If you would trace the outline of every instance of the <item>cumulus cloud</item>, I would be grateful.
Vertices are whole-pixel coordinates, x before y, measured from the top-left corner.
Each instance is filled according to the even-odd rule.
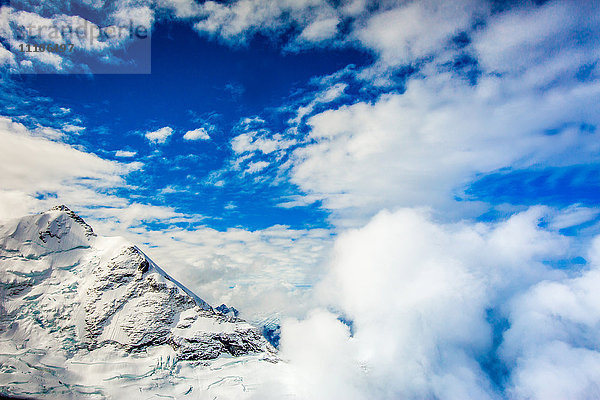
[[[272,154],[279,160],[293,147],[291,178],[307,195],[303,200],[285,203],[290,205],[322,200],[324,206],[342,217],[339,223],[360,224],[383,207],[429,205],[446,212],[481,212],[483,205],[465,201],[459,208],[452,199],[465,197],[463,191],[476,176],[509,168],[526,168],[536,165],[566,166],[593,160],[599,151],[597,133],[586,134],[580,127],[597,125],[600,121],[594,105],[598,99],[598,80],[594,67],[586,79],[581,78],[582,71],[593,65],[600,51],[596,18],[597,6],[588,2],[547,2],[538,6],[530,3],[508,7],[503,11],[493,11],[490,3],[467,0],[452,3],[429,0],[397,3],[384,1],[369,9],[362,1],[346,2],[335,9],[318,1],[273,3],[259,0],[243,0],[225,4],[203,3],[198,30],[231,41],[243,41],[257,31],[278,31],[283,25],[297,23],[300,32],[345,18],[350,18],[348,40],[377,53],[374,66],[348,74],[367,79],[367,92],[382,79],[387,82],[394,69],[408,65],[418,66],[418,73],[408,78],[401,93],[390,91],[370,101],[361,101],[313,114],[335,100],[341,99],[349,83],[332,81],[304,105],[295,109],[296,115],[288,121],[292,131],[305,122],[309,129],[308,141],[275,134],[259,127],[247,127],[229,143],[236,154]],[[466,55],[473,58],[475,82],[447,66]],[[452,41],[462,34],[464,42],[459,49]]]
[[[330,18],[328,19],[318,20],[313,22],[305,28],[300,35],[300,39],[310,41],[318,41],[322,40],[327,39],[333,36],[337,33],[337,26],[340,21],[336,18]]]
[[[158,144],[164,144],[167,140],[174,132],[172,128],[167,126],[159,129],[155,131],[148,131],[145,136],[151,143]]]
[[[448,46],[448,39],[464,30],[468,30],[476,17],[486,13],[486,3],[472,0],[461,0],[450,2],[434,0],[423,0],[419,1],[405,2],[400,5],[369,16],[353,33],[363,45],[378,52],[381,62],[390,66],[409,64],[421,58],[435,54]]]
[[[371,76],[369,72],[411,64],[447,52],[452,37],[465,32],[469,34],[475,32],[477,49],[483,65],[492,66],[514,59],[513,70],[526,58],[537,59],[548,58],[548,47],[559,48],[567,41],[577,40],[573,32],[597,36],[597,21],[587,17],[597,15],[597,6],[589,2],[548,2],[539,8],[529,4],[513,6],[507,13],[492,13],[491,3],[472,0],[461,0],[450,3],[436,0],[424,0],[405,2],[380,1],[370,6],[363,0],[346,1],[335,6],[323,0],[283,1],[275,2],[267,0],[238,0],[226,3],[207,1],[201,4],[188,0],[160,0],[155,2],[117,2],[111,11],[105,15],[104,27],[133,23],[150,29],[157,19],[165,16],[165,10],[176,18],[192,22],[195,29],[200,33],[233,44],[245,43],[258,32],[274,35],[287,35],[286,49],[301,49],[324,45],[341,46],[359,46],[375,52],[378,58],[374,69],[366,69],[366,76]],[[60,3],[51,3],[55,14],[50,18],[43,18],[31,10],[17,12],[9,7],[3,7],[5,15],[14,25],[35,22],[50,26],[61,24],[77,25],[84,22],[96,28],[100,28],[76,15],[67,15],[67,10]],[[114,38],[106,41],[75,41],[77,48],[90,52],[106,52],[127,44],[126,38]],[[70,59],[53,54],[24,55],[36,62],[62,70],[75,67]],[[595,52],[580,43],[569,58],[565,57],[556,60],[553,68],[559,69],[579,58],[593,60]],[[14,48],[18,43],[9,23],[1,29]],[[528,39],[546,39],[546,47],[531,46]],[[341,24],[345,25],[346,35],[337,35]],[[475,27],[483,20],[486,26],[483,30]],[[7,54],[4,59],[15,66],[10,60],[14,57]],[[504,39],[498,43],[493,39],[499,36]],[[57,43],[58,38],[43,38]]]
[[[477,86],[453,78],[452,74],[431,72],[427,77],[409,81],[404,94],[384,94],[374,102],[361,102],[322,112],[309,118],[311,143],[294,151],[294,165],[291,179],[309,195],[321,197],[326,208],[334,210],[361,210],[371,214],[384,207],[429,205],[447,210],[455,195],[461,195],[461,190],[476,174],[487,173],[506,167],[525,168],[538,163],[558,166],[571,165],[594,160],[600,150],[596,133],[588,134],[580,129],[581,124],[588,123],[595,126],[600,122],[600,115],[591,105],[600,99],[600,86],[596,83],[574,83],[568,86],[556,86],[541,92],[495,76],[482,77]],[[557,135],[547,135],[547,130],[558,129]]]
[[[274,134],[269,136],[269,132],[265,132],[261,133],[257,131],[253,131],[238,135],[231,140],[231,146],[234,152],[239,154],[257,151],[259,151],[264,154],[269,154],[279,150],[283,150],[288,148],[297,142],[293,139],[286,139],[280,134]]]
[[[510,328],[504,335],[505,339],[500,350],[503,357],[512,371],[509,390],[518,398],[555,399],[583,399],[596,397],[600,382],[600,357],[598,335],[598,327],[600,323],[600,299],[597,288],[600,283],[600,267],[596,263],[591,270],[576,278],[559,282],[542,282],[512,302],[510,312]]]
[[[366,382],[365,376],[360,369],[356,368],[356,361],[354,355],[357,349],[353,344],[348,327],[343,324],[331,313],[322,309],[314,309],[302,322],[292,319],[286,319],[283,324],[284,332],[280,344],[283,355],[290,360],[289,368],[281,378],[285,385],[272,385],[268,387],[268,393],[260,393],[263,398],[272,399],[285,397],[321,400],[332,399],[362,399],[360,389]]]
[[[524,7],[504,13],[490,19],[486,27],[474,35],[474,46],[479,61],[484,68],[497,73],[526,74],[525,80],[540,84],[545,84],[584,65],[595,63],[600,53],[598,42],[600,35],[600,6],[594,2],[569,2],[551,1],[538,8]]]
[[[156,3],[163,8],[168,9],[172,11],[176,17],[181,18],[188,18],[197,16],[200,13],[201,9],[198,4],[193,0],[158,0]]]
[[[47,139],[39,135],[40,130],[44,131],[43,126],[32,132],[22,125],[3,116],[0,120],[1,163],[0,167],[3,178],[2,193],[2,207],[0,218],[6,218],[36,211],[41,207],[61,201],[76,205],[99,205],[111,200],[111,196],[106,194],[107,188],[124,186],[123,176],[140,166],[135,164],[124,164],[108,161],[91,154],[80,151],[68,145]],[[44,201],[36,200],[45,194],[52,194],[51,198]]]
[[[153,10],[150,7],[150,5],[138,5],[132,4],[130,5],[117,8],[115,12],[110,15],[110,17],[116,26],[128,26],[131,24],[136,27],[144,27],[148,30],[151,28],[155,18]]]
[[[437,223],[425,212],[412,209],[380,213],[363,228],[344,233],[336,241],[328,272],[318,288],[320,303],[334,312],[317,309],[302,320],[286,320],[282,326],[281,354],[290,359],[291,370],[281,379],[302,398],[330,398],[333,393],[342,393],[344,398],[382,398],[497,399],[512,394],[519,398],[545,399],[550,398],[591,399],[597,391],[598,335],[598,299],[594,288],[598,283],[598,240],[591,246],[589,269],[581,273],[550,268],[548,262],[569,256],[572,239],[540,225],[541,220],[552,217],[557,211],[537,207],[498,223]],[[341,314],[349,325],[337,318]]]
[[[296,139],[286,137],[279,133],[272,133],[269,129],[263,128],[267,122],[258,117],[251,118],[243,118],[234,130],[244,132],[234,137],[229,142],[234,153],[244,155],[249,157],[251,153],[258,152],[264,155],[272,154],[277,155],[282,151],[287,149],[297,143]]]
[[[318,41],[334,34],[337,23],[335,23],[337,11],[325,1],[320,0],[286,1],[275,2],[267,0],[240,0],[226,4],[210,1],[204,2],[196,14],[199,19],[194,26],[198,32],[222,39],[231,43],[245,43],[255,32],[269,32],[277,34],[282,32],[288,27],[294,24],[301,26],[306,30],[303,40]]]
[[[209,134],[205,128],[201,127],[194,130],[191,130],[185,133],[183,137],[184,140],[188,140],[192,141],[199,140],[209,140],[210,138]]]
[[[115,153],[115,157],[128,158],[136,157],[137,153],[136,151],[118,150]]]
[[[470,28],[477,18],[489,15],[489,7],[486,2],[462,0],[449,3],[436,0],[426,0],[406,2],[380,1],[370,6],[363,0],[342,2],[336,6],[321,0],[285,1],[274,2],[266,0],[237,0],[226,4],[208,1],[199,6],[187,1],[162,1],[163,7],[170,8],[178,17],[199,19],[194,26],[198,32],[234,44],[245,43],[258,32],[278,35],[291,32],[286,49],[298,50],[313,45],[320,46],[327,41],[336,46],[342,46],[358,44],[378,53],[385,65],[395,65],[412,62],[416,59],[428,56],[445,48],[447,37]],[[337,38],[338,29],[343,20],[348,24],[349,36]]]
[[[281,15],[282,11],[275,2],[246,0],[232,3],[231,5],[225,5],[217,2],[209,1],[203,4],[200,14],[204,17],[193,26],[200,32],[215,36],[219,36],[227,40],[235,40],[243,42],[246,40],[246,31],[259,28],[264,31],[276,29],[280,23],[278,19]]]

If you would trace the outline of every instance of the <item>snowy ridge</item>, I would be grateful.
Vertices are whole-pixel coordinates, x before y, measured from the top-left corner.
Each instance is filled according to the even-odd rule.
[[[237,391],[247,392],[257,364],[277,362],[274,349],[265,339],[257,328],[231,314],[224,315],[171,277],[134,245],[122,238],[109,238],[96,235],[88,224],[64,205],[39,214],[0,223],[0,394],[55,398],[62,397],[120,398],[131,390],[181,396],[186,393],[211,392],[219,399],[219,393],[227,393],[226,398]],[[240,379],[218,381],[225,372]],[[231,365],[216,369],[215,365]]]
[[[159,267],[149,258],[136,246],[133,246],[136,251],[143,256],[148,263],[151,268],[157,272],[166,279],[174,283],[178,288],[184,292],[189,296],[195,301],[197,305],[203,309],[212,311],[213,309],[209,304],[195,294],[190,290],[172,278],[163,270]]]

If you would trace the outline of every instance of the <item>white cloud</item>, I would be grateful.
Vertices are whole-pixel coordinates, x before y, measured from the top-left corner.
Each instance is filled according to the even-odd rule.
[[[368,17],[362,26],[360,25],[353,33],[364,46],[378,52],[383,63],[392,66],[411,63],[416,60],[436,53],[444,49],[447,45],[449,38],[463,30],[467,30],[474,21],[474,17],[479,14],[485,14],[485,2],[480,2],[473,0],[461,0],[449,2],[434,0],[423,0],[419,1],[405,2],[400,5]]]
[[[24,10],[18,10],[9,6],[2,7],[0,14],[0,34],[10,45],[13,50],[9,55],[3,46],[0,50],[0,64],[8,64],[9,71],[25,73],[89,73],[89,67],[78,56],[80,51],[86,52],[98,62],[113,64],[124,61],[114,57],[111,51],[126,46],[133,40],[129,34],[129,24],[146,27],[148,31],[154,22],[154,13],[148,5],[140,5],[121,2],[112,7],[109,13],[98,14],[96,18],[103,19],[104,25],[98,25],[78,15],[68,15],[72,11],[60,2],[46,2],[45,6],[53,12],[42,13],[36,5],[22,4]],[[78,52],[28,51],[22,52],[17,50],[23,45],[73,45]],[[98,33],[101,29],[105,32],[112,33],[102,40],[98,40]]]
[[[600,265],[591,253],[592,268],[578,277],[558,282],[541,282],[510,303],[510,329],[504,334],[505,340],[501,348],[502,356],[513,370],[510,389],[513,395],[519,398],[550,399],[559,399],[563,398],[578,399],[592,398],[596,395],[600,381],[600,360],[598,328],[600,324],[600,299],[597,288],[600,283]],[[599,247],[600,238],[596,238],[592,252]]]
[[[541,92],[514,81],[492,76],[481,78],[477,86],[453,79],[452,75],[432,71],[426,72],[426,77],[409,81],[404,94],[387,94],[372,103],[362,102],[322,112],[308,119],[311,129],[309,136],[314,142],[295,150],[292,180],[310,196],[319,196],[328,209],[356,213],[358,208],[368,216],[385,207],[429,205],[445,211],[458,206],[451,200],[478,174],[492,172],[505,167],[524,168],[540,163],[549,166],[573,165],[594,160],[600,150],[598,134],[580,132],[577,123],[600,124],[600,113],[590,105],[600,101],[600,85],[596,82],[553,87]],[[556,135],[545,135],[546,130],[562,127]],[[574,121],[574,127],[564,126],[566,121]]]
[[[296,117],[295,117],[289,121],[292,124],[299,124],[303,118],[313,112],[316,106],[320,104],[324,104],[329,103],[337,99],[342,96],[344,92],[348,85],[345,83],[337,83],[317,93],[311,101],[307,104],[298,108]]]
[[[301,321],[287,319],[282,326],[282,356],[290,361],[289,370],[282,371],[280,394],[294,393],[302,398],[326,399],[339,392],[343,398],[367,399],[380,398],[499,399],[511,394],[518,398],[548,399],[561,398],[586,399],[594,396],[600,377],[596,371],[600,357],[598,346],[600,309],[597,289],[600,265],[596,264],[600,238],[592,248],[591,270],[578,277],[572,277],[573,272],[552,269],[544,263],[568,256],[572,240],[554,231],[541,228],[538,223],[556,213],[546,208],[533,208],[506,221],[492,224],[463,222],[450,224],[435,223],[426,213],[408,209],[381,213],[362,228],[342,234],[336,241],[328,272],[318,288],[321,306],[340,313],[352,322],[351,332],[332,312],[317,309]],[[496,370],[508,370],[508,381],[494,382]],[[493,339],[494,334],[502,339],[501,352],[497,354]],[[493,367],[481,360],[496,360]]]
[[[234,152],[240,154],[242,153],[254,151],[256,148],[252,145],[253,137],[252,133],[245,133],[234,137],[231,141],[231,146]]]
[[[148,255],[171,275],[211,304],[218,305],[222,303],[235,306],[243,313],[243,317],[255,321],[274,316],[301,316],[312,301],[310,287],[321,274],[319,267],[331,246],[331,233],[323,229],[298,230],[283,226],[273,226],[265,229],[252,231],[233,227],[222,231],[203,226],[185,229],[173,225],[175,220],[190,221],[190,217],[175,212],[171,209],[133,205],[124,211],[103,208],[88,211],[89,221],[100,234],[124,236],[141,246]],[[171,225],[167,228],[156,230],[146,228],[141,219],[154,217]]]
[[[556,1],[537,7],[530,4],[513,8],[508,12],[491,14],[489,3],[472,0],[462,0],[449,3],[437,0],[425,0],[405,2],[384,1],[369,9],[363,0],[346,1],[336,7],[323,0],[284,1],[254,0],[238,0],[226,3],[207,1],[201,4],[188,0],[160,0],[151,5],[144,2],[119,2],[105,19],[115,24],[134,23],[149,27],[155,22],[154,8],[171,11],[176,18],[194,22],[196,31],[233,44],[245,43],[258,32],[274,35],[292,32],[285,48],[320,46],[328,39],[332,46],[360,46],[375,51],[378,56],[374,69],[365,70],[365,76],[400,65],[408,65],[431,56],[438,56],[447,51],[451,37],[461,32],[472,32],[476,21],[490,23],[485,29],[478,28],[475,43],[483,65],[490,66],[512,59],[516,69],[524,59],[540,59],[549,47],[560,48],[560,44],[578,37],[569,34],[576,32],[597,36],[597,21],[588,17],[597,15],[597,6],[589,2],[574,2],[570,4]],[[53,18],[43,18],[31,12],[16,12],[5,6],[7,18],[19,25],[37,22],[50,26],[61,23],[76,24],[85,22],[82,18],[57,13]],[[127,42],[120,38],[105,42],[76,41],[76,47],[92,52],[105,51],[122,46]],[[36,61],[65,71],[73,67],[69,60],[54,54],[42,53],[28,56]],[[571,61],[565,57],[556,61],[555,69],[565,68],[564,64],[573,63],[572,59],[583,58],[593,61],[595,53],[588,48],[575,44],[576,50],[572,52]],[[343,20],[350,31],[343,38],[337,35],[339,25]],[[527,39],[539,40],[545,36],[546,48],[528,44]],[[8,37],[15,38],[10,25],[5,24],[2,29]],[[10,63],[11,56],[4,57]],[[12,41],[12,47],[19,43]]]
[[[352,342],[348,328],[335,318],[336,316],[322,309],[315,309],[301,322],[291,319],[283,321],[284,335],[281,342],[282,354],[290,360],[289,371],[278,378],[285,383],[285,387],[268,387],[268,393],[260,393],[262,398],[297,398],[321,400],[332,399],[361,399],[360,387],[366,383],[366,378],[359,368],[352,368],[355,362],[354,354],[357,349]]]
[[[320,196],[308,195],[292,195],[284,198],[288,200],[277,205],[283,208],[291,208],[300,206],[300,207],[309,205],[321,199]]]
[[[0,66],[16,66],[16,62],[15,55],[0,44]]]
[[[255,131],[251,132],[241,134],[235,137],[231,141],[231,145],[234,152],[238,154],[259,151],[264,154],[269,154],[280,150],[284,150],[297,143],[294,139],[286,139],[280,134],[275,134],[268,137],[265,135]]]
[[[45,210],[59,204],[65,204],[81,215],[101,235],[126,237],[137,244],[170,274],[211,303],[217,305],[224,302],[239,308],[246,318],[256,321],[272,315],[301,315],[309,301],[310,286],[320,274],[318,266],[325,256],[331,241],[329,231],[321,229],[291,229],[286,226],[276,226],[254,231],[236,228],[220,231],[201,225],[205,218],[198,214],[187,215],[171,207],[143,204],[110,193],[116,188],[128,189],[124,177],[140,165],[135,163],[127,164],[106,160],[64,144],[38,136],[22,125],[2,117],[0,123],[0,174],[3,178],[0,193],[0,219],[12,218]],[[114,154],[124,156],[134,152],[121,151]],[[151,223],[158,223],[158,228],[150,228]],[[187,229],[177,227],[178,223],[183,224]]]
[[[54,128],[43,126],[39,126],[33,130],[33,133],[37,136],[43,137],[52,140],[59,141],[63,139],[64,139],[65,135],[63,132]]]
[[[269,163],[265,161],[255,161],[257,162],[252,162],[248,163],[248,165],[245,171],[244,170],[245,174],[253,174],[259,172],[263,170],[269,166]]]
[[[577,69],[581,66],[595,62],[600,54],[598,43],[600,36],[600,6],[595,2],[567,2],[551,1],[537,8],[525,7],[501,14],[489,20],[487,27],[474,35],[474,47],[481,65],[487,70],[499,73],[526,74],[522,79],[539,84],[546,84],[559,76]]]
[[[339,98],[344,92],[348,85],[344,83],[336,83],[336,84],[326,89],[321,92],[316,96],[316,100],[320,103],[328,103],[333,101]]]
[[[266,32],[277,34],[284,31],[286,27],[293,25],[299,26],[304,33],[303,41],[320,41],[335,34],[338,12],[325,1],[319,0],[287,0],[275,2],[267,0],[239,0],[227,4],[223,4],[212,1],[208,1],[202,4],[196,15],[201,19],[193,26],[201,33],[216,37],[232,43],[244,43],[256,32]]]
[[[148,131],[145,135],[146,138],[151,142],[157,144],[164,144],[167,140],[173,133],[174,132],[172,128],[167,126],[159,129],[155,131]]]
[[[85,127],[82,127],[77,125],[69,124],[68,123],[63,125],[62,124],[62,129],[64,132],[76,134],[81,134],[85,129]]]
[[[128,26],[131,24],[135,27],[144,27],[149,30],[152,26],[154,22],[154,11],[148,6],[139,6],[132,4],[128,6],[118,8],[110,16],[113,22],[117,26]]]
[[[317,20],[311,23],[311,24],[304,28],[299,37],[299,39],[311,42],[317,42],[334,37],[337,33],[337,27],[340,22],[338,18],[329,18],[327,19]]]
[[[201,127],[194,130],[189,131],[184,134],[183,139],[186,140],[193,140],[191,141],[200,140],[207,140],[211,139],[206,129]]]
[[[234,40],[245,41],[245,37],[246,31],[260,27],[261,30],[266,31],[276,29],[280,23],[278,19],[281,15],[282,11],[276,2],[262,1],[243,0],[235,2],[230,5],[225,5],[212,1],[208,1],[203,4],[200,13],[203,18],[194,25],[196,30],[212,35],[218,35],[227,40]]]
[[[115,153],[115,157],[129,158],[134,157],[137,155],[137,152],[135,151],[117,150]]]
[[[249,153],[259,152],[266,155],[274,153],[277,156],[282,151],[296,144],[297,140],[285,138],[282,134],[278,133],[273,134],[270,130],[263,128],[266,122],[259,117],[243,118],[236,127],[236,131],[242,131],[244,132],[232,138],[230,142],[232,150],[237,154],[244,154],[243,160],[250,157]]]
[[[77,150],[73,147],[38,136],[39,131],[46,131],[43,126],[32,132],[22,125],[2,116],[0,120],[0,151],[1,155],[0,172],[2,178],[3,200],[5,195],[10,206],[3,205],[0,211],[0,219],[36,211],[47,206],[51,206],[58,202],[65,202],[75,206],[84,204],[87,206],[100,205],[115,199],[102,193],[106,188],[124,186],[123,178],[134,166],[104,160],[94,155]],[[54,193],[57,197],[37,202],[36,195],[44,193]],[[15,202],[15,199],[24,199],[24,202]]]
[[[233,43],[244,43],[257,32],[277,35],[291,28],[298,30],[285,48],[292,49],[313,44],[320,45],[323,41],[336,38],[340,21],[349,18],[350,36],[332,41],[334,45],[345,45],[356,42],[369,49],[375,50],[380,56],[383,63],[389,65],[406,64],[444,49],[449,36],[470,28],[477,16],[486,16],[489,12],[485,4],[474,0],[463,0],[450,3],[434,0],[425,0],[409,2],[381,2],[374,13],[366,13],[367,3],[361,0],[343,3],[336,8],[322,0],[286,1],[273,2],[266,0],[239,0],[225,4],[207,1],[192,12],[186,2],[173,2],[171,7],[182,16],[201,18],[194,26],[199,32]]]
[[[562,213],[558,215],[549,222],[550,227],[558,230],[578,226],[594,219],[600,213],[600,209],[584,207],[577,205],[573,205],[564,210]]]
[[[158,0],[157,4],[164,8],[171,9],[174,13],[176,17],[181,18],[188,18],[197,16],[201,10],[198,4],[193,0]]]

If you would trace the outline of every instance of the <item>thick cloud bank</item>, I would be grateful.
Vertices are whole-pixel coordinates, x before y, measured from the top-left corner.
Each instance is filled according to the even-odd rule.
[[[410,209],[380,213],[363,228],[346,232],[337,241],[330,271],[318,290],[322,301],[329,309],[314,310],[305,320],[287,320],[282,327],[282,354],[291,361],[285,391],[291,391],[303,398],[388,399],[485,399],[508,398],[548,399],[586,399],[598,397],[600,377],[600,298],[596,289],[600,281],[600,239],[593,240],[585,257],[587,262],[576,273],[574,268],[564,268],[564,260],[572,260],[580,244],[552,228],[561,215],[548,208],[536,207],[498,223],[436,223],[427,213]]]

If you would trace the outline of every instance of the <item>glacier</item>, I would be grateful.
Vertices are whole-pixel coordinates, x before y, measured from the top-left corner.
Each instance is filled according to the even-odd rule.
[[[98,236],[82,218],[65,206],[57,206],[43,213],[0,222],[0,395],[40,398],[146,398],[156,396],[199,399],[248,398],[280,362],[276,350],[265,338],[257,327],[237,317],[237,310],[223,305],[215,309],[160,268],[136,246],[123,238]]]

